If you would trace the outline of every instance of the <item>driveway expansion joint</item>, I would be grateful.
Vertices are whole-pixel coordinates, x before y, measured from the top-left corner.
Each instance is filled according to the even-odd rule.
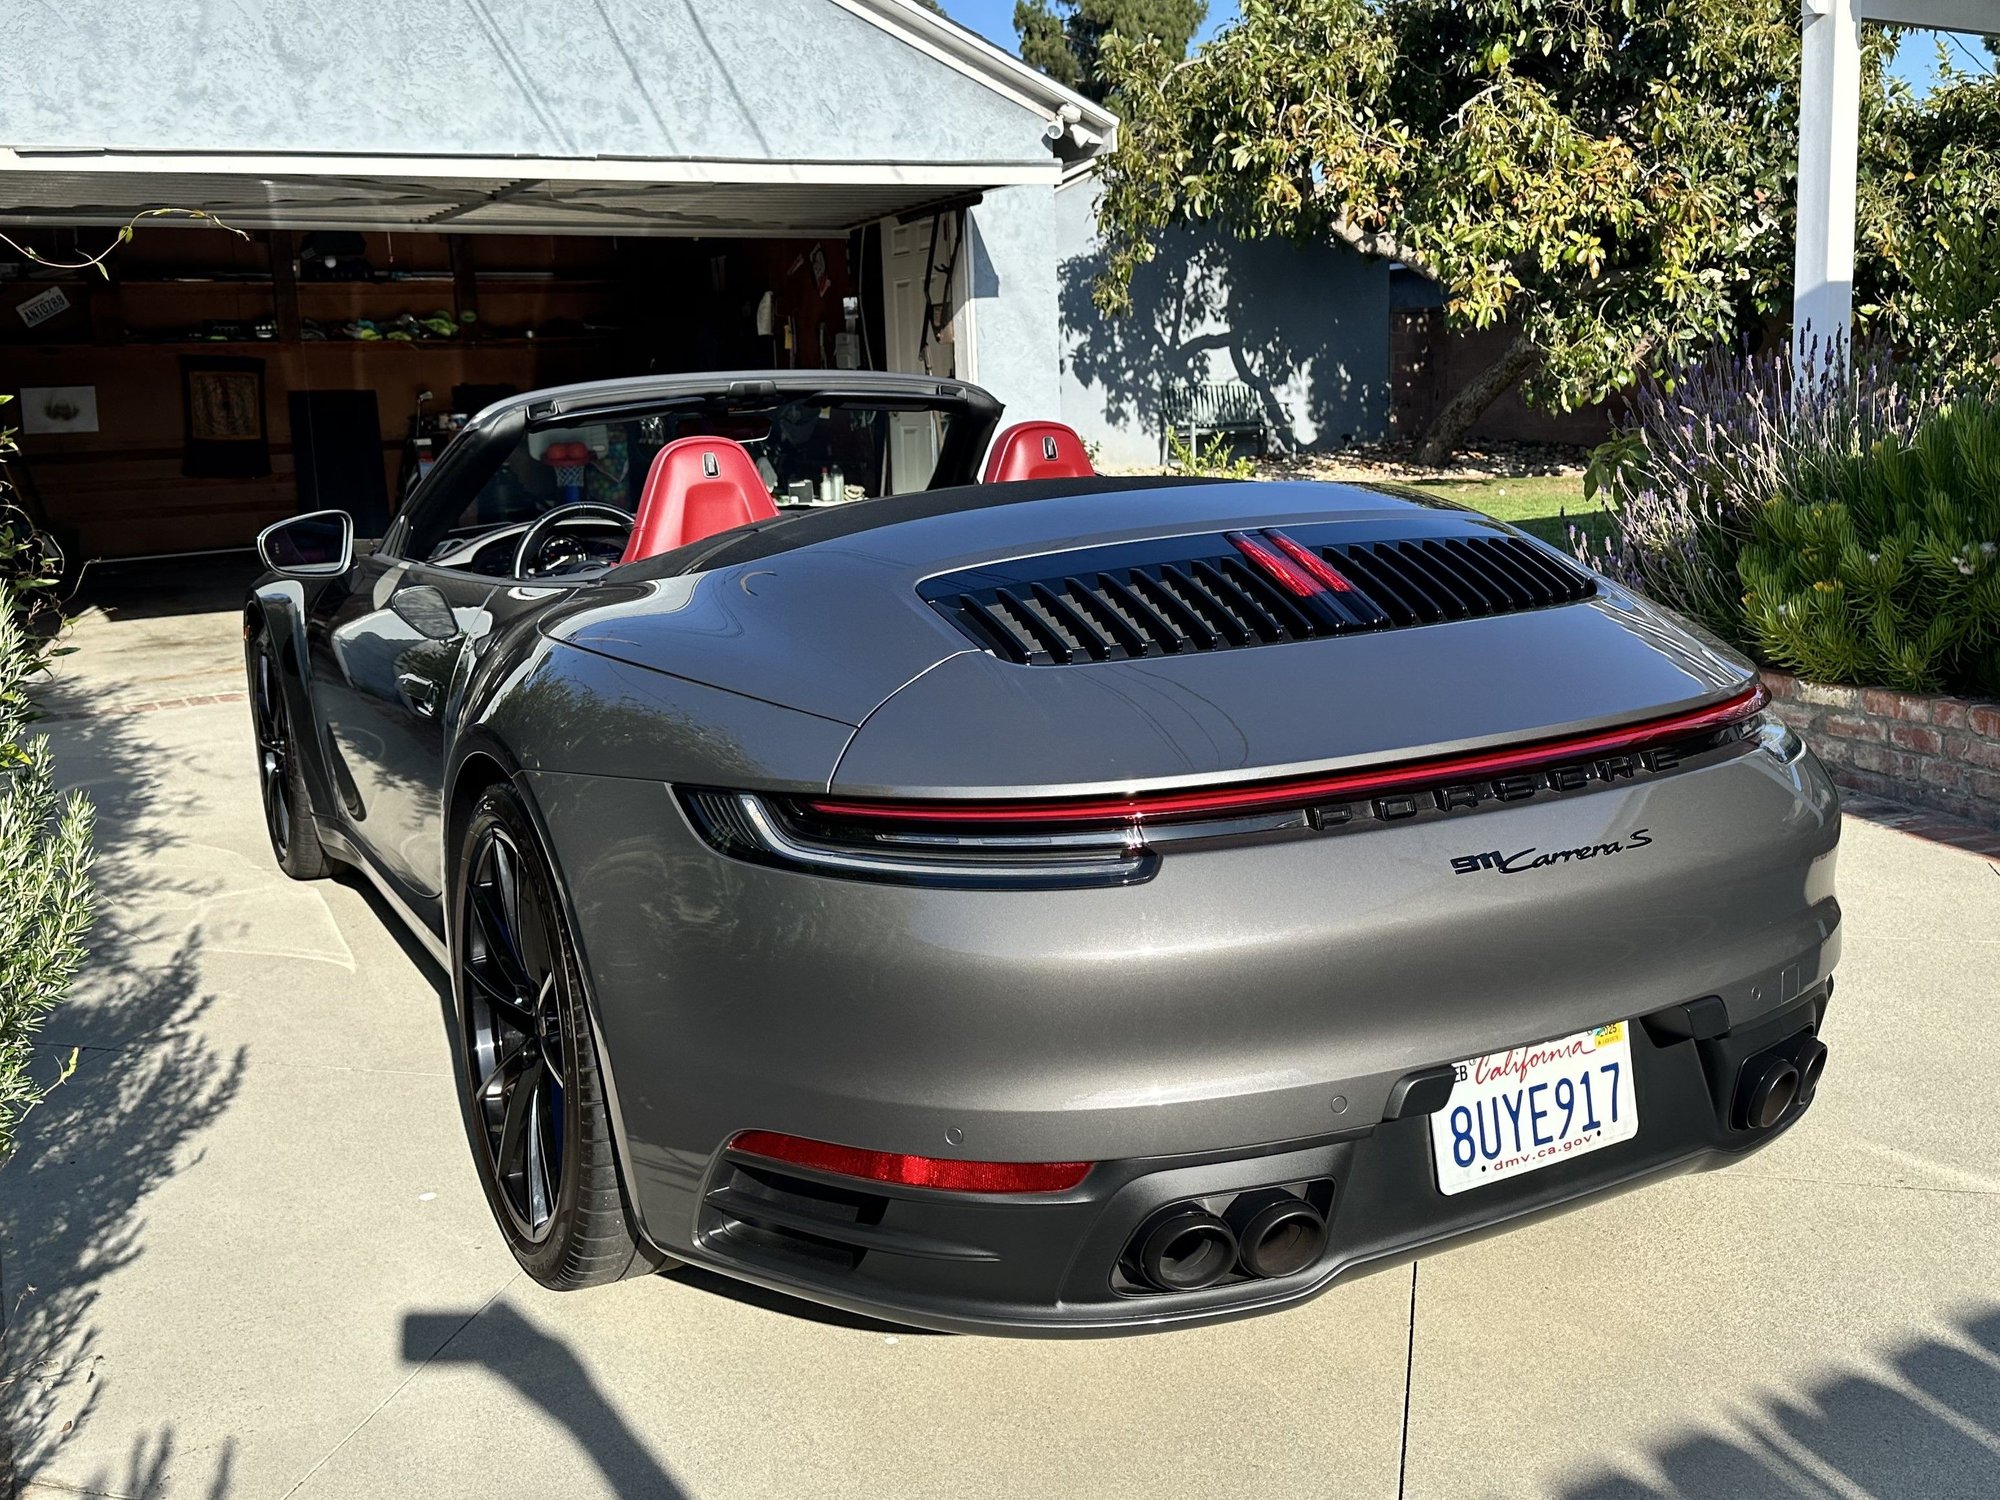
[[[285,1493],[285,1500],[296,1494],[334,1457],[365,1428],[444,1352],[457,1337],[523,1277],[524,1273],[517,1270],[498,1287],[413,1369],[345,1435],[322,1455]]]

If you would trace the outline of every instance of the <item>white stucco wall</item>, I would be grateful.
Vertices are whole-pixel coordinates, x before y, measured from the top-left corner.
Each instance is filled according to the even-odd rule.
[[[1021,186],[990,191],[968,215],[969,289],[976,352],[970,377],[1006,404],[1006,421],[1059,418],[1063,401],[1060,383],[1059,254],[1056,194],[1052,187]]]
[[[1134,276],[1132,313],[1108,319],[1091,302],[1091,288],[1103,264],[1095,220],[1096,183],[1085,178],[1053,193],[1061,347],[1061,418],[1093,443],[1107,468],[1150,466],[1161,458],[1161,395],[1181,380],[1243,380],[1259,393],[1277,442],[1289,450],[1323,450],[1384,436],[1389,405],[1389,265],[1336,248],[1275,241],[1243,242],[1223,234],[1176,233],[1164,241],[1157,259]]]

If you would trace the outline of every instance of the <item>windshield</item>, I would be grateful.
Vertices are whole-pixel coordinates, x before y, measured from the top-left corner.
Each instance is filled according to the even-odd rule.
[[[865,401],[807,399],[724,409],[706,405],[529,431],[433,545],[456,544],[487,530],[528,522],[558,505],[591,501],[635,512],[655,455],[672,441],[694,435],[728,438],[744,445],[778,507],[796,510],[849,503],[929,487],[954,414],[944,410],[899,408]]]

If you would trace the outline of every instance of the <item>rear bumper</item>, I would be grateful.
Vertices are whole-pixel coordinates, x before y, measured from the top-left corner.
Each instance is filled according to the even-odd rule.
[[[722,1153],[712,1166],[692,1240],[667,1246],[671,1253],[721,1272],[853,1312],[949,1332],[1039,1336],[1087,1336],[1152,1331],[1252,1316],[1308,1300],[1343,1282],[1679,1173],[1723,1167],[1765,1145],[1804,1116],[1808,1100],[1767,1131],[1731,1128],[1729,1102],[1745,1060],[1765,1048],[1819,1029],[1830,985],[1722,1038],[1665,1040],[1635,1026],[1633,1059],[1642,1130],[1634,1140],[1449,1198],[1436,1190],[1426,1117],[1385,1122],[1361,1131],[1239,1152],[1100,1163],[1074,1192],[1042,1198],[988,1199],[867,1184]],[[1167,1207],[1196,1200],[1216,1210],[1244,1191],[1283,1186],[1330,1197],[1327,1249],[1294,1275],[1265,1280],[1240,1276],[1201,1291],[1175,1294],[1140,1289],[1117,1267],[1136,1234]]]
[[[1839,941],[1832,877],[1839,816],[1831,784],[1810,756],[1789,766],[1752,749],[1723,762],[1633,786],[1337,836],[1219,846],[1168,856],[1157,879],[1126,889],[1056,892],[913,889],[797,874],[728,860],[698,840],[664,784],[536,772],[525,777],[560,866],[591,992],[629,1190],[648,1236],[674,1256],[853,1311],[949,1330],[1058,1334],[1137,1330],[1269,1311],[1396,1260],[1675,1172],[1722,1166],[1770,1137],[1731,1128],[1728,1092],[1743,1056],[1818,1023]],[[1425,1119],[1385,1120],[1392,1087],[1412,1071],[1674,1007],[1717,996],[1725,1035],[1677,1041],[1634,1027],[1637,1138],[1452,1198],[1436,1191]],[[1317,1184],[1331,1199],[1326,1253],[1297,1275],[1180,1294],[1126,1295],[1113,1270],[1133,1231],[1163,1205],[1279,1184]],[[731,1158],[725,1142],[746,1128],[915,1155],[1098,1163],[1075,1191],[1026,1199],[883,1188]],[[1590,846],[1650,829],[1643,848],[1521,876],[1453,869],[1468,852]]]

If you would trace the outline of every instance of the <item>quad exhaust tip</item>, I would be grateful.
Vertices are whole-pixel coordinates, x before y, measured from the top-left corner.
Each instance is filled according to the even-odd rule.
[[[1136,1270],[1146,1283],[1161,1291],[1176,1292],[1199,1290],[1220,1282],[1236,1263],[1239,1248],[1236,1236],[1224,1220],[1192,1203],[1169,1210],[1137,1239]]]
[[[1753,1128],[1761,1130],[1773,1127],[1788,1113],[1799,1097],[1800,1075],[1798,1068],[1789,1060],[1777,1057],[1768,1057],[1758,1061],[1746,1075],[1742,1095],[1742,1105],[1745,1122]]]
[[[1318,1261],[1328,1241],[1325,1218],[1312,1203],[1279,1189],[1241,1193],[1221,1217],[1192,1201],[1165,1209],[1134,1236],[1125,1261],[1137,1278],[1156,1291],[1188,1292],[1216,1285],[1235,1271],[1257,1280],[1290,1276]]]
[[[1237,1237],[1241,1270],[1256,1278],[1273,1278],[1291,1275],[1316,1262],[1325,1246],[1327,1235],[1326,1221],[1310,1202],[1275,1189],[1266,1193],[1246,1193],[1230,1206],[1228,1220]]]
[[[1816,1037],[1808,1037],[1802,1045],[1797,1060],[1800,1077],[1799,1097],[1802,1103],[1810,1101],[1824,1068],[1829,1048]]]

